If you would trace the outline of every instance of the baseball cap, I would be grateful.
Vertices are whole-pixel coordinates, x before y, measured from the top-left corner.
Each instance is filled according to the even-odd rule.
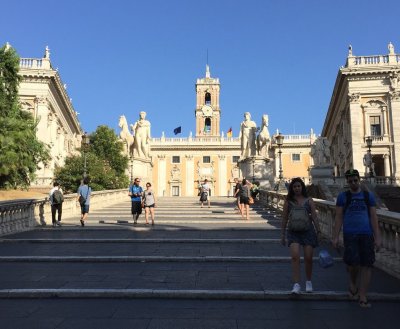
[[[354,169],[349,169],[351,170],[347,170],[345,173],[345,177],[358,176],[358,177],[360,176],[358,170]]]

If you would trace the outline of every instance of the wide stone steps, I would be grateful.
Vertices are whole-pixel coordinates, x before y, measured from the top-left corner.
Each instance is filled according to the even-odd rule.
[[[346,289],[347,279],[345,268],[340,256],[326,244],[322,246],[328,248],[335,258],[335,265],[328,269],[320,268],[315,256],[313,279],[315,293],[291,296],[291,274],[289,249],[280,245],[280,217],[276,212],[257,205],[253,205],[250,220],[244,220],[234,212],[233,198],[213,198],[211,208],[200,208],[199,203],[189,198],[158,198],[156,212],[156,226],[145,225],[143,213],[137,225],[133,225],[129,200],[107,208],[91,211],[85,227],[80,227],[79,217],[63,219],[63,227],[42,227],[33,231],[0,238],[0,298],[42,298],[46,297],[87,298],[245,299],[302,299],[342,301],[348,300]],[[371,285],[371,299],[386,301],[400,301],[400,288],[399,281],[379,270],[374,270],[374,278]],[[305,269],[302,263],[302,278]]]

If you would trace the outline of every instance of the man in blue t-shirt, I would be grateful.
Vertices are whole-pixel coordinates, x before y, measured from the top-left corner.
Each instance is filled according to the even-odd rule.
[[[349,290],[349,296],[352,298],[359,298],[359,304],[362,308],[371,306],[367,299],[367,292],[371,277],[371,269],[375,259],[375,246],[377,251],[381,244],[381,240],[376,211],[376,202],[373,193],[363,191],[360,187],[360,179],[359,172],[354,169],[346,171],[345,176],[350,190],[339,194],[336,203],[336,208],[335,225],[332,242],[334,247],[338,248],[339,234],[343,224],[343,240],[345,249],[343,259],[347,266],[350,279]],[[357,286],[357,281],[359,276],[359,283]]]
[[[134,184],[129,187],[129,195],[131,198],[132,203],[131,206],[131,210],[134,220],[134,224],[137,224],[137,220],[140,215],[142,212],[142,202],[143,190],[141,186],[140,185],[140,179],[135,177]]]
[[[85,220],[87,219],[89,211],[90,205],[91,189],[88,185],[90,181],[89,177],[85,177],[83,180],[83,184],[78,188],[77,195],[77,201],[80,205],[81,209],[81,217],[80,222],[82,227],[86,226],[85,225]],[[80,200],[81,198],[82,202]]]

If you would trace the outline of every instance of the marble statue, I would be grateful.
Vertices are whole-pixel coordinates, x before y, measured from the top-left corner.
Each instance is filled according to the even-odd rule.
[[[251,120],[251,114],[248,112],[244,112],[244,121],[242,121],[240,128],[239,138],[241,141],[241,157],[244,158],[252,157],[256,155],[256,135],[257,127],[255,122]]]
[[[262,119],[261,130],[257,137],[257,151],[258,155],[260,155],[268,157],[268,156],[270,145],[271,138],[269,132],[268,127],[269,123],[268,114],[263,114]]]
[[[390,41],[388,45],[389,54],[393,55],[394,53],[395,55],[394,48],[394,47],[392,43]]]
[[[311,147],[311,151],[310,155],[311,155],[314,161],[314,166],[324,166],[329,165],[330,159],[330,144],[329,140],[325,137],[318,137]]]
[[[134,123],[136,124],[131,125],[131,129],[134,134],[133,153],[134,157],[145,158],[149,158],[150,154],[149,149],[150,151],[150,127],[151,125],[149,121],[145,119],[147,112],[141,111],[139,115],[139,119]]]
[[[120,139],[123,141],[124,145],[124,154],[128,156],[128,157],[132,157],[133,155],[133,150],[134,138],[129,131],[128,124],[125,116],[121,115],[119,120],[119,124],[118,124],[121,129],[121,131],[119,135]]]

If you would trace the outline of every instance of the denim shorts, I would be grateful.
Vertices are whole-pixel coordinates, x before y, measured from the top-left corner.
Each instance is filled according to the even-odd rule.
[[[343,237],[345,250],[344,251],[343,259],[346,264],[350,266],[360,266],[371,267],[375,261],[374,239],[373,235],[361,234],[344,234]]]

